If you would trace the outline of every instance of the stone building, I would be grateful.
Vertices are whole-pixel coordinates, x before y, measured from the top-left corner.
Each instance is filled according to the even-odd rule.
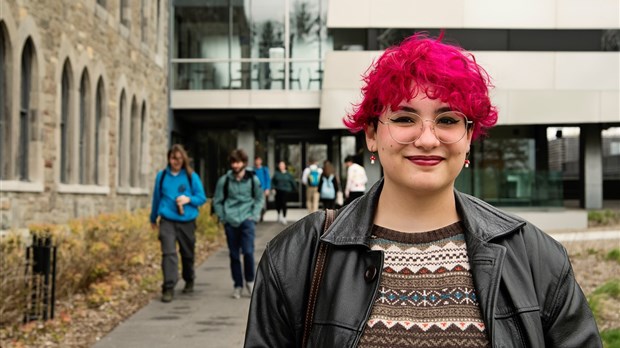
[[[161,0],[4,0],[0,5],[0,229],[25,227],[32,223],[61,223],[73,218],[149,206],[154,173],[165,165],[168,142],[167,32],[168,3]]]

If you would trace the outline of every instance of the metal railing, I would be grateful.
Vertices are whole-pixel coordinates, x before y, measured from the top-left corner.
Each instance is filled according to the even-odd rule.
[[[52,244],[52,240],[51,236],[43,236],[33,235],[32,245],[26,248],[26,269],[25,273],[26,285],[26,293],[29,298],[26,304],[24,319],[24,323],[36,320],[46,320],[54,318],[55,293],[56,273],[56,246]]]
[[[174,90],[297,90],[308,91],[321,89],[323,77],[323,61],[315,59],[246,58],[242,59],[207,59],[189,58],[185,59],[177,58],[172,60],[172,86]]]

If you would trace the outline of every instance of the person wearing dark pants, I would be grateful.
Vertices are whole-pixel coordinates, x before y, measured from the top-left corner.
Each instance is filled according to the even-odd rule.
[[[159,228],[159,239],[161,244],[163,281],[162,288],[162,302],[171,302],[174,294],[174,288],[178,280],[178,259],[176,246],[177,242],[180,248],[182,264],[182,276],[185,282],[184,293],[192,292],[194,285],[194,260],[196,219],[198,215],[198,208],[207,201],[200,178],[189,165],[188,155],[181,145],[175,144],[168,152],[168,166],[157,174],[154,187],[150,218],[151,225],[154,231]],[[159,216],[159,226],[156,222]]]
[[[271,182],[273,188],[276,192],[275,197],[276,210],[278,214],[278,222],[287,225],[287,203],[289,194],[297,190],[297,184],[292,174],[287,171],[286,162],[280,161]]]
[[[182,272],[182,277],[186,284],[185,293],[193,291],[194,270],[195,232],[196,226],[195,221],[183,222],[177,222],[160,218],[159,239],[161,243],[162,257],[162,268],[164,276],[164,280],[163,289],[173,289],[178,279],[178,259],[176,245],[178,243],[181,256]]]
[[[263,165],[263,161],[260,156],[256,156],[254,164],[254,172],[256,176],[259,180],[261,187],[264,192],[264,200],[263,207],[261,211],[260,222],[262,222],[267,209],[267,201],[271,187],[270,171],[268,167]]]
[[[231,272],[235,288],[241,288],[243,285],[243,279],[245,278],[248,284],[254,281],[254,271],[255,267],[253,253],[254,255],[255,222],[249,219],[242,222],[240,226],[236,228],[229,224],[225,224],[225,229],[229,251]],[[243,275],[241,264],[241,253],[243,256]]]
[[[234,284],[233,298],[240,299],[245,277],[246,288],[251,295],[253,289],[255,273],[254,264],[254,243],[256,222],[259,221],[264,200],[264,192],[258,179],[251,170],[246,170],[248,155],[242,149],[235,149],[229,155],[230,170],[218,179],[216,186],[213,204],[215,213],[224,224],[229,250],[231,272]],[[243,256],[243,273],[240,258],[240,251]]]

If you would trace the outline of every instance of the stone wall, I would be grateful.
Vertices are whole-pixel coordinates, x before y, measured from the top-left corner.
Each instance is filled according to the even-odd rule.
[[[8,37],[10,66],[8,87],[11,119],[18,120],[20,62],[22,49],[28,37],[32,40],[36,54],[37,77],[33,95],[37,118],[33,119],[29,160],[31,176],[28,183],[12,177],[0,182],[0,229],[21,228],[33,223],[63,223],[72,218],[97,215],[101,213],[149,207],[155,173],[166,165],[166,154],[168,143],[167,65],[168,47],[168,0],[126,1],[129,7],[124,10],[127,25],[121,24],[121,0],[5,0],[0,2],[0,23]],[[83,71],[88,70],[93,101],[99,78],[103,83],[105,92],[103,121],[100,131],[104,131],[97,169],[102,182],[88,185],[75,183],[60,184],[60,103],[62,71],[67,58],[70,62],[74,79],[78,84]],[[119,155],[119,100],[122,90],[126,93],[128,110],[133,100],[146,107],[146,118],[139,162],[123,150]],[[136,168],[140,181],[133,187],[118,187],[118,170],[119,156]],[[17,136],[11,139],[11,153],[15,156]],[[142,30],[141,18],[146,18],[146,24]]]

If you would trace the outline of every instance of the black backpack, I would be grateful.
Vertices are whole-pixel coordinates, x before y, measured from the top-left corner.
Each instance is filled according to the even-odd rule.
[[[252,198],[255,199],[255,183],[253,178],[255,174],[254,171],[246,169],[244,176],[244,179],[250,179],[251,183],[252,193]],[[224,203],[228,197],[229,176],[225,174],[225,180],[223,190],[224,198],[222,202],[223,205]],[[211,215],[215,215],[215,211],[213,202],[212,201],[211,208]]]
[[[252,198],[255,199],[255,183],[253,179],[254,175],[255,177],[255,172],[251,170],[246,169],[245,172],[243,180],[244,179],[250,179],[251,183],[252,193]],[[230,176],[226,175],[223,189],[224,197],[222,204],[223,204],[228,197],[228,191],[229,177]]]

